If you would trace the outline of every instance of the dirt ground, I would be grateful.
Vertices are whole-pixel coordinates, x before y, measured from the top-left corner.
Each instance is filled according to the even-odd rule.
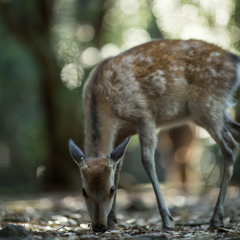
[[[0,239],[48,239],[46,240],[69,239],[74,240],[81,239],[156,239],[240,239],[240,195],[238,186],[229,186],[226,199],[225,206],[224,220],[219,229],[210,229],[208,224],[216,201],[219,190],[218,188],[213,188],[202,191],[193,189],[190,193],[186,193],[178,188],[171,186],[162,186],[164,198],[174,219],[173,226],[173,230],[165,231],[161,229],[162,222],[157,209],[154,192],[149,185],[140,185],[135,187],[135,191],[130,193],[122,189],[118,189],[118,201],[117,199],[118,212],[117,216],[118,222],[115,229],[104,233],[94,233],[91,229],[91,224],[81,193],[72,193],[50,194],[34,196],[11,197],[1,196],[0,201]]]

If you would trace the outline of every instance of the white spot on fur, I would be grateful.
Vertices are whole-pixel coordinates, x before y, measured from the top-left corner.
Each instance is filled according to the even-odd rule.
[[[129,64],[135,63],[133,62],[137,60],[137,59],[143,62],[147,62],[149,65],[153,63],[153,61],[151,57],[149,56],[145,56],[142,54],[138,54],[134,55],[128,55],[123,57],[121,61],[121,63],[126,64],[124,65]]]
[[[154,87],[156,87],[156,90],[160,92],[161,93],[165,92],[166,88],[166,79],[167,78],[163,77],[164,73],[162,70],[157,70],[158,75],[153,77],[152,81],[151,82]]]
[[[167,44],[165,42],[161,42],[159,45],[161,46],[159,47],[163,47]]]
[[[187,83],[186,79],[182,77],[182,78],[179,79],[182,83],[187,84]]]
[[[159,76],[155,76],[152,81],[152,85],[156,87],[158,91],[159,90],[161,93],[165,92],[166,88],[166,79],[163,77]]]
[[[109,79],[112,77],[113,73],[113,71],[111,70],[108,70],[104,71],[104,78]]]
[[[191,45],[183,41],[179,42],[179,43],[181,50],[188,50],[191,46]]]
[[[193,64],[189,64],[188,66],[188,70],[192,72],[194,71],[194,65]]]
[[[210,104],[208,103],[207,102],[206,107],[210,107]]]
[[[164,75],[164,71],[160,70],[157,70],[159,76]]]
[[[212,76],[216,78],[217,77],[217,73],[215,69],[211,68],[210,69]]]
[[[213,57],[217,57],[221,55],[221,53],[219,52],[213,52],[208,56]]]
[[[193,50],[189,52],[189,56],[193,57],[194,55],[194,51]]]
[[[152,58],[148,56],[148,57],[145,58],[145,59],[148,63],[152,64],[153,62]]]
[[[177,115],[179,111],[179,103],[176,102],[171,104],[164,110],[166,110],[166,114],[169,116],[173,117]]]
[[[211,58],[218,57],[222,54],[219,52],[212,52],[206,60],[207,62],[211,62],[213,59]]]
[[[126,55],[128,56],[124,56],[121,61],[123,63],[132,63],[140,56],[136,55]]]
[[[185,69],[183,66],[179,68],[181,71],[184,71]]]

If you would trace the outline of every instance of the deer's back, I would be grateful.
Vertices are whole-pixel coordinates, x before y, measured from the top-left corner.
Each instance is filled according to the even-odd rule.
[[[116,115],[123,119],[128,119],[132,121],[142,118],[154,117],[159,124],[179,118],[191,117],[191,109],[194,105],[201,105],[204,107],[214,105],[224,105],[232,91],[234,85],[236,85],[236,63],[232,55],[228,52],[212,44],[197,40],[190,40],[186,41],[176,40],[163,40],[147,43],[129,50],[115,57],[103,61],[94,69],[85,86],[84,95],[84,107],[89,109],[91,100],[94,96],[97,107],[102,109],[102,111],[110,111],[112,115]]]

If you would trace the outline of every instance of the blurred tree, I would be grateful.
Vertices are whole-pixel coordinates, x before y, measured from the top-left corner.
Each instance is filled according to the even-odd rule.
[[[57,64],[51,41],[51,31],[53,19],[53,7],[54,1],[44,0],[37,0],[29,2],[22,0],[18,1],[5,1],[0,3],[0,16],[8,30],[14,37],[24,45],[26,50],[29,51],[38,67],[39,68],[42,106],[45,122],[45,144],[47,151],[45,163],[46,163],[47,169],[45,179],[44,189],[53,190],[66,189],[67,185],[71,182],[69,178],[69,172],[72,166],[69,162],[69,155],[67,151],[67,127],[68,125],[61,129],[61,131],[65,131],[65,138],[60,138],[59,127],[62,119],[61,106],[59,106],[58,99],[63,87],[60,78],[60,69]],[[30,81],[35,81],[35,78]],[[33,160],[34,162],[34,156],[32,156]]]
[[[61,68],[72,61],[72,55],[70,58],[60,59],[55,49],[63,39],[56,39],[54,28],[64,14],[68,11],[75,22],[89,22],[93,25],[95,34],[91,44],[101,49],[103,43],[102,38],[102,23],[104,15],[104,7],[105,0],[101,0],[97,2],[84,0],[72,1],[70,5],[63,1],[58,2],[51,0],[36,0],[29,2],[23,0],[17,1],[12,0],[0,2],[0,20],[3,24],[6,30],[3,34],[13,36],[18,43],[22,44],[33,60],[33,64],[36,68],[41,82],[38,82],[37,77],[24,81],[32,81],[31,85],[40,86],[40,103],[30,103],[33,106],[39,104],[42,111],[38,117],[43,119],[43,125],[41,130],[42,142],[38,141],[39,152],[44,152],[39,160],[35,165],[37,174],[43,172],[42,187],[45,190],[64,190],[74,188],[74,181],[78,185],[76,167],[69,154],[67,144],[69,138],[76,140],[81,148],[83,144],[83,138],[82,103],[81,96],[82,86],[76,90],[70,91],[62,82],[60,77],[61,73]],[[20,167],[26,175],[31,175],[27,178],[37,180],[32,169],[28,171],[29,163],[36,158],[36,153],[30,152],[27,158],[22,159],[22,154],[11,154],[11,162],[18,162],[12,167],[17,169],[20,166],[24,166],[23,162],[27,163],[26,168]],[[69,36],[64,36],[69,42],[65,42],[66,52],[60,54],[72,54],[67,52],[75,42],[76,35],[69,41]],[[12,152],[17,149],[18,143],[3,138],[11,147]],[[64,34],[64,23],[70,19],[65,19],[61,24],[59,32]],[[74,60],[78,64],[80,51],[76,50]],[[45,165],[46,169],[42,166],[38,169],[38,164]],[[24,174],[18,177],[24,179]],[[76,43],[81,47],[83,43]],[[12,63],[19,66],[19,62]],[[28,184],[37,184],[30,181]],[[27,142],[32,147],[32,142]],[[86,69],[87,74],[90,69]],[[74,26],[72,22],[70,27]],[[69,5],[69,9],[65,8]]]
[[[102,25],[103,19],[105,15],[105,11],[104,6],[105,0],[91,1],[78,0],[77,2],[76,9],[76,20],[82,23],[86,22],[91,23],[93,27],[95,32],[94,37],[91,42],[92,45],[93,43],[96,47],[101,48],[103,45],[104,30]],[[91,12],[91,14],[88,13]]]

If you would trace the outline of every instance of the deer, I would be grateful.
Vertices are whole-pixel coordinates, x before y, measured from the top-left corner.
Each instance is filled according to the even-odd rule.
[[[240,84],[240,58],[236,55],[213,44],[200,40],[165,40],[155,40],[132,48],[118,55],[102,60],[91,72],[83,88],[83,108],[84,116],[85,154],[70,138],[69,145],[71,156],[79,168],[82,181],[82,192],[92,224],[93,232],[104,232],[115,227],[116,219],[116,194],[121,166],[126,148],[132,135],[138,134],[140,144],[142,164],[152,184],[162,222],[163,229],[173,229],[172,223],[173,219],[165,203],[155,170],[154,153],[156,145],[156,128],[172,127],[191,121],[208,131],[219,147],[224,160],[224,170],[219,195],[210,222],[210,227],[218,227],[223,220],[224,209],[223,209],[227,188],[231,178],[240,140],[240,124],[234,121],[225,110],[234,103],[234,94]]]

